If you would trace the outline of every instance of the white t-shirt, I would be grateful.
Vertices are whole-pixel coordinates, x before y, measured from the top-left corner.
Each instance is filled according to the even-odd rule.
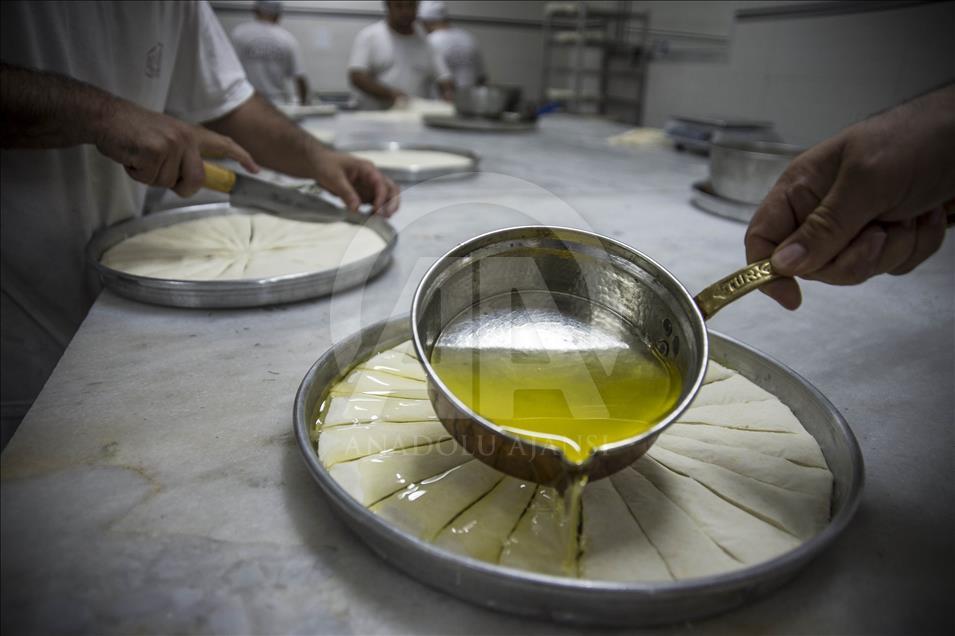
[[[441,80],[450,80],[452,76],[441,56],[429,43],[422,27],[415,23],[413,35],[403,35],[395,32],[382,20],[366,27],[359,32],[353,45],[349,62],[349,70],[367,71],[378,81],[413,97],[430,97],[432,83]],[[361,107],[367,109],[380,109],[388,106],[376,98],[358,91],[358,97]]]
[[[432,45],[442,56],[453,75],[456,88],[474,86],[479,78],[484,75],[484,69],[482,57],[476,41],[472,34],[462,29],[451,27],[446,29],[436,30],[428,35],[428,40]]]
[[[232,41],[249,81],[260,94],[273,101],[291,101],[288,89],[289,80],[305,75],[303,67],[299,44],[291,33],[279,25],[259,20],[255,20],[237,26],[232,32]]]
[[[2,277],[2,387],[5,416],[9,404],[15,409],[30,405],[100,290],[86,262],[84,248],[96,229],[141,214],[146,186],[132,180],[118,164],[103,156],[91,145],[52,150],[2,149],[0,186]],[[0,4],[0,56],[5,63],[68,75],[156,111],[162,111],[194,124],[228,114],[254,94],[223,30],[206,2],[191,2],[5,2]]]

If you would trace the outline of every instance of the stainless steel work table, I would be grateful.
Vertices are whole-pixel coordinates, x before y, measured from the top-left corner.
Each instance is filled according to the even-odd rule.
[[[481,610],[417,583],[380,561],[337,520],[303,465],[291,429],[292,399],[304,372],[330,344],[379,319],[406,312],[415,285],[430,261],[461,240],[498,227],[539,222],[589,228],[627,242],[666,265],[694,292],[743,263],[743,225],[702,213],[689,204],[691,183],[706,175],[706,160],[665,149],[612,148],[604,140],[623,126],[567,116],[548,117],[533,133],[491,135],[433,130],[342,115],[314,122],[337,132],[337,143],[394,140],[465,146],[483,155],[481,176],[448,178],[406,189],[395,224],[401,232],[392,268],[366,286],[327,299],[262,309],[202,311],[151,307],[103,292],[2,458],[2,623],[5,633],[93,632],[98,633],[553,633],[580,629]],[[835,546],[774,595],[718,618],[663,628],[658,632],[835,634],[952,632],[955,553],[955,470],[953,466],[953,370],[955,366],[955,243],[950,236],[942,250],[908,277],[883,276],[853,289],[804,284],[805,306],[789,314],[758,293],[726,309],[709,326],[751,344],[790,366],[820,389],[845,416],[862,444],[868,483],[859,514]]]

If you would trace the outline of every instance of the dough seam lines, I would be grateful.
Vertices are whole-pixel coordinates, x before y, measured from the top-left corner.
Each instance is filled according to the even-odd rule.
[[[623,473],[595,482],[609,484],[614,498],[602,500],[585,495],[577,522],[577,576],[605,580],[683,580],[745,567],[786,552],[820,531],[828,521],[831,492],[831,473],[811,463],[824,463],[817,444],[782,403],[738,374],[712,363],[700,395],[707,404],[692,408],[704,422],[683,424],[669,444],[666,430],[647,455]],[[470,557],[560,576],[553,566],[561,561],[552,527],[554,491],[495,474],[447,437],[383,450],[341,461],[326,456],[322,462],[350,495],[412,535]],[[375,442],[392,439],[390,425],[442,435],[427,398],[395,397],[394,392],[412,393],[425,385],[424,373],[405,343],[360,362],[330,391],[314,424],[319,450],[324,428],[346,438],[349,431],[371,452]],[[752,536],[740,537],[718,525],[738,518]],[[651,558],[661,569],[642,575],[632,568]],[[626,517],[602,518],[587,517],[590,505],[596,514],[606,514],[608,505]],[[745,400],[761,391],[770,399]],[[732,427],[732,417],[740,417],[745,426]],[[686,544],[673,544],[674,536],[681,536]],[[764,428],[753,425],[769,416]],[[690,524],[682,531],[671,523]],[[630,480],[624,494],[621,480]]]

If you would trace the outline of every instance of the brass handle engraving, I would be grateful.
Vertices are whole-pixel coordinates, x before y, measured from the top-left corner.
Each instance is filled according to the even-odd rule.
[[[750,264],[704,289],[695,296],[694,300],[702,312],[704,320],[708,320],[726,305],[738,299],[757,288],[782,276],[774,272],[769,259]]]

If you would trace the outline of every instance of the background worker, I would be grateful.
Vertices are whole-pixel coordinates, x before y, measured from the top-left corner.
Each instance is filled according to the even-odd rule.
[[[433,84],[437,84],[440,98],[450,101],[453,97],[453,82],[451,73],[441,56],[428,42],[424,28],[416,23],[417,2],[406,0],[393,0],[385,2],[386,18],[366,27],[359,32],[354,42],[348,66],[350,83],[357,89],[360,106],[366,109],[388,109],[399,100],[411,97],[427,98],[431,95]]]

